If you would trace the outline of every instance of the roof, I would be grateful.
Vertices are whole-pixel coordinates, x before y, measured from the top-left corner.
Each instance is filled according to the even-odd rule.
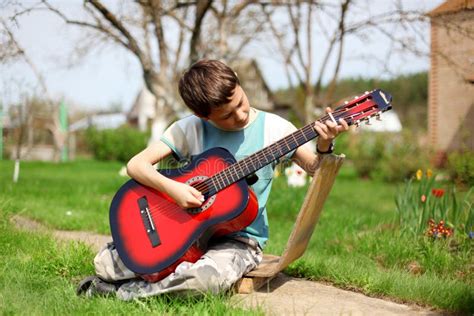
[[[251,68],[255,69],[256,73],[256,74],[261,81],[266,92],[272,97],[272,93],[266,82],[262,73],[255,59],[250,59],[242,58],[237,60],[230,64],[231,67],[238,73],[239,73],[239,77],[243,77],[238,79],[244,82],[249,78],[245,78],[249,68]]]
[[[434,17],[446,14],[455,13],[464,10],[474,10],[474,0],[448,0],[443,3],[428,13],[427,15],[431,17]]]
[[[100,130],[105,129],[113,129],[117,128],[126,123],[126,113],[107,113],[105,114],[96,114],[82,119],[71,124],[69,128],[69,132],[74,132],[86,129],[90,127],[94,127]]]
[[[154,95],[145,87],[144,85],[138,94],[130,110],[127,115],[127,119],[137,119],[141,112],[144,113],[148,117],[154,117],[156,113],[155,108],[156,99]]]

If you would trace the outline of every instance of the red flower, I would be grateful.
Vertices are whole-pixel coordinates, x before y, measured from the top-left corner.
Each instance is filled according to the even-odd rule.
[[[432,189],[431,193],[435,196],[435,197],[440,198],[444,195],[445,191],[444,189]]]
[[[444,238],[449,237],[454,234],[453,233],[453,229],[449,227],[444,226],[445,223],[442,219],[437,225],[433,218],[428,221],[428,223],[429,227],[427,233],[427,235],[435,239],[437,238],[444,237]]]

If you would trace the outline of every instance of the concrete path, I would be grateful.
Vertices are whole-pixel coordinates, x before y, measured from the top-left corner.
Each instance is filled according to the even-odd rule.
[[[280,273],[269,285],[252,294],[235,294],[231,300],[232,304],[246,308],[260,308],[268,315],[443,315],[436,312],[413,305],[404,305],[381,299],[373,298],[354,292],[339,289],[335,287],[303,279],[293,278]],[[13,216],[11,220],[19,229],[25,229],[29,231],[49,232],[59,240],[72,240],[81,241],[91,246],[94,251],[98,251],[103,245],[111,240],[110,236],[102,235],[86,232],[51,230],[36,222],[20,216]]]
[[[281,274],[267,286],[252,294],[237,294],[232,299],[235,304],[239,306],[250,307],[254,308],[259,306],[264,311],[266,315],[439,315],[441,314],[416,306],[411,306],[380,299],[368,297],[362,294],[344,290],[331,286],[312,281],[290,277],[283,274]]]

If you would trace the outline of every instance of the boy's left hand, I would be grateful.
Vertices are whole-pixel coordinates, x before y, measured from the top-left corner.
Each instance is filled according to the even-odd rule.
[[[323,152],[328,151],[330,147],[333,140],[341,133],[346,131],[350,128],[347,123],[344,119],[339,119],[339,124],[334,123],[330,118],[324,122],[324,124],[318,121],[315,122],[314,126],[319,135],[317,143],[317,148]],[[331,113],[332,109],[329,107],[327,107],[326,110],[327,113]]]

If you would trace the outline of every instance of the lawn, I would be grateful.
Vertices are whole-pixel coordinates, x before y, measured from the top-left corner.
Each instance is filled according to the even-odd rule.
[[[93,311],[138,313],[151,309],[171,313],[191,313],[191,308],[197,307],[199,311],[211,314],[233,313],[238,314],[242,312],[225,304],[227,298],[207,298],[201,301],[161,298],[126,304],[108,299],[83,300],[74,296],[74,284],[82,277],[92,273],[92,252],[82,244],[59,246],[48,236],[35,236],[13,230],[8,223],[8,217],[15,212],[32,218],[54,228],[108,233],[108,206],[116,190],[126,179],[117,175],[121,165],[115,162],[102,162],[85,160],[71,163],[56,164],[35,162],[22,162],[19,183],[11,183],[13,163],[9,161],[0,161],[0,205],[2,229],[0,233],[1,262],[0,269],[4,275],[0,280],[0,309],[4,312],[24,312],[24,302],[38,301],[37,305],[28,308],[34,313],[46,313],[51,310],[57,311],[89,312]],[[401,235],[396,225],[394,199],[397,186],[379,182],[358,179],[347,162],[340,172],[305,256],[287,269],[287,274],[331,283],[337,286],[362,292],[371,296],[383,297],[402,302],[411,302],[443,310],[472,313],[474,309],[474,290],[472,240],[458,237],[433,241],[426,238],[414,238]],[[269,204],[270,240],[266,252],[278,254],[283,250],[305,193],[305,188],[288,188],[284,176],[275,180]]]

